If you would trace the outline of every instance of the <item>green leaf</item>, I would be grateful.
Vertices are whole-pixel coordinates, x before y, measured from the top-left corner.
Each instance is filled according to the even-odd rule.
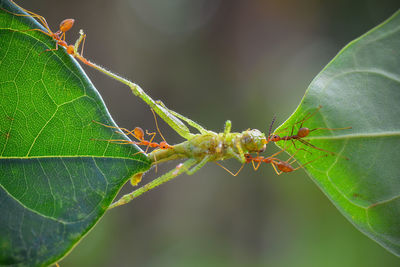
[[[339,153],[335,156],[320,157],[328,153],[307,146],[295,145],[309,151],[298,150],[295,157],[302,164],[310,163],[304,167],[310,176],[343,214],[350,221],[362,232],[399,257],[400,255],[400,104],[400,11],[385,22],[349,44],[337,55],[311,83],[301,104],[294,113],[276,132],[288,128],[283,132],[290,134],[293,124],[300,121],[310,112],[314,112],[318,106],[322,105],[321,110],[305,122],[304,126],[311,129],[319,127],[337,128],[351,126],[351,130],[320,130],[310,133],[308,140],[317,147]],[[284,144],[281,140],[280,147],[288,146],[287,150],[292,154],[296,152],[291,143]],[[296,134],[299,123],[294,130]]]
[[[0,9],[0,16],[0,265],[36,266],[47,265],[55,262],[67,253],[98,221],[125,182],[134,174],[146,171],[150,166],[150,160],[134,145],[120,145],[92,139],[127,139],[124,135],[117,133],[112,129],[96,124],[93,120],[109,125],[115,125],[107,111],[101,98],[78,64],[61,47],[56,51],[44,51],[55,48],[55,40],[39,31],[25,31],[31,28],[36,29],[43,28],[30,17],[17,16]],[[15,13],[22,12],[7,1],[1,1],[1,7]]]

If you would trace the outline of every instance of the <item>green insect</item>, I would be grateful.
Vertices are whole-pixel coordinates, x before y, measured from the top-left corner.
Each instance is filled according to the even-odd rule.
[[[208,130],[201,126],[197,123],[169,109],[161,101],[155,101],[141,89],[138,85],[107,70],[86,59],[82,62],[127,85],[132,90],[133,94],[139,97],[150,106],[150,108],[174,130],[187,141],[171,146],[166,149],[157,149],[148,154],[153,164],[158,164],[162,162],[179,159],[187,159],[172,170],[131,193],[124,196],[119,200],[110,206],[110,208],[127,203],[147,191],[183,173],[191,175],[203,167],[208,162],[214,162],[234,158],[238,160],[242,165],[246,163],[246,155],[252,153],[257,153],[265,151],[268,142],[265,134],[256,129],[251,129],[240,132],[231,132],[231,121],[226,121],[225,125],[224,132],[218,133]],[[74,47],[77,55],[80,42],[85,38],[85,34],[81,31],[81,35]],[[199,133],[192,133],[185,124],[186,123],[199,131]],[[134,183],[132,184],[136,184],[142,174],[138,174]]]
[[[197,123],[174,111],[169,109],[160,101],[156,101],[146,94],[140,86],[101,67],[85,58],[78,51],[79,46],[86,36],[81,29],[80,37],[76,42],[74,46],[74,52],[70,54],[85,64],[128,86],[132,90],[133,94],[140,98],[161,118],[186,141],[175,145],[162,147],[154,143],[157,148],[150,153],[148,155],[153,165],[172,160],[187,159],[172,170],[130,193],[123,196],[109,207],[110,208],[125,204],[144,193],[184,173],[189,175],[193,174],[203,167],[207,162],[215,162],[232,158],[236,159],[241,163],[243,168],[245,163],[263,162],[272,164],[277,173],[290,172],[298,169],[303,166],[295,168],[291,166],[295,161],[289,162],[272,157],[285,150],[282,150],[270,157],[251,157],[251,153],[259,153],[265,151],[266,145],[270,142],[281,141],[271,139],[271,134],[266,135],[257,129],[249,129],[242,132],[231,132],[231,121],[226,121],[223,133],[217,133],[206,129]],[[136,186],[141,180],[143,172],[134,176],[131,180],[132,185]],[[138,136],[133,134],[130,130],[122,129],[127,135],[131,134],[143,144],[143,135]],[[199,133],[192,133],[184,123],[198,130]],[[233,173],[220,165],[233,175],[237,175],[242,168],[237,172]],[[132,143],[139,144],[136,142],[132,141]]]

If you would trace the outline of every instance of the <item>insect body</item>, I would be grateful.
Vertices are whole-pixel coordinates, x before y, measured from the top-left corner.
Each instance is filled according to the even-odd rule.
[[[179,144],[175,145],[168,150],[156,150],[149,154],[150,158],[156,158],[157,162],[168,161],[171,157],[176,158],[194,158],[201,162],[215,161],[224,160],[232,158],[236,158],[239,162],[244,163],[246,162],[245,154],[252,152],[263,152],[266,147],[266,136],[258,130],[254,129],[252,130],[247,130],[240,133],[219,133],[211,132],[204,134],[197,134],[188,140]]]
[[[256,129],[248,130],[238,133],[230,133],[231,124],[230,121],[226,121],[225,130],[223,133],[217,133],[210,131],[206,133],[193,135],[188,140],[173,146],[169,149],[157,149],[148,154],[154,165],[166,161],[180,159],[188,159],[180,164],[174,169],[131,193],[123,196],[121,199],[111,205],[110,208],[125,204],[147,191],[152,189],[165,182],[170,180],[183,173],[190,175],[194,173],[204,166],[208,162],[214,162],[234,158],[244,164],[247,160],[245,155],[254,152],[262,152],[265,150],[267,141],[265,135]]]

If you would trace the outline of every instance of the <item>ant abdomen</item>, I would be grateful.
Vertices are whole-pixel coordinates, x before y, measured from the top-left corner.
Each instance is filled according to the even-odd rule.
[[[285,172],[292,172],[294,169],[289,163],[284,161],[280,161],[279,163],[276,163],[276,165],[280,171]]]
[[[297,135],[299,138],[303,138],[308,136],[310,131],[309,128],[303,127],[299,129]]]

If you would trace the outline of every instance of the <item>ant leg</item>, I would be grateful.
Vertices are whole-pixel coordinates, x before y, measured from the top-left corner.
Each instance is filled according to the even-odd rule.
[[[244,165],[243,163],[239,170],[235,173],[232,172],[228,169],[219,163],[217,162],[215,162],[215,163],[226,171],[233,176],[236,176],[240,173],[244,166]]]
[[[157,130],[163,140],[163,141],[167,143],[159,128],[157,118],[155,113],[153,109],[151,109],[154,119],[156,127]]]
[[[58,49],[59,45],[57,41],[56,42],[56,48],[51,49],[47,49],[43,51],[39,54],[40,56],[43,52],[58,51]]]
[[[196,164],[197,160],[193,159],[189,159],[184,162],[184,163],[179,165],[175,168],[163,175],[157,178],[143,186],[130,193],[123,196],[118,200],[110,205],[108,209],[109,209],[122,205],[129,203],[129,202],[138,197],[144,193],[151,190],[183,173],[188,171],[189,168],[195,164]]]
[[[59,36],[59,39],[65,42],[65,32],[62,32],[61,36]],[[57,33],[56,32],[56,34],[57,34]]]
[[[318,150],[329,153],[329,154],[339,156],[347,160],[348,160],[348,158],[344,156],[338,155],[338,153],[323,149],[316,146],[302,139],[299,139],[299,141],[306,145]]]
[[[305,122],[316,114],[322,107],[322,105],[319,105],[315,111],[311,113],[309,112],[303,119],[298,122],[294,123],[297,124],[301,122],[300,129],[303,126],[304,122]]]
[[[258,161],[257,165],[254,164],[254,161],[252,161],[253,168],[256,172],[258,170],[261,165],[261,161]]]
[[[51,33],[44,31],[40,29],[28,29],[24,30],[13,30],[11,31],[21,32],[36,31],[40,32],[52,38],[53,38],[53,35]]]
[[[279,151],[268,157],[268,158],[272,158],[276,156],[285,151],[285,147],[284,149],[282,149]]]
[[[139,145],[139,142],[129,141],[131,140],[117,139],[91,139],[89,140],[98,141],[104,141],[113,143],[118,144],[134,144]]]
[[[129,135],[131,135],[140,141],[142,141],[141,139],[136,136],[133,132],[135,131],[133,130],[131,131],[125,128],[113,126],[108,125],[92,120],[92,122],[93,122],[108,128],[117,129],[124,132],[124,134]],[[121,132],[116,131],[116,133],[121,134]]]
[[[277,175],[283,174],[281,173],[283,172],[279,172],[276,167],[274,162],[271,162],[271,164],[273,168]]]
[[[11,14],[16,16],[29,17],[37,18],[43,27],[45,27],[48,32],[52,32],[49,27],[47,22],[44,17],[35,13],[25,9],[17,4],[12,0],[9,1],[12,2],[12,3],[23,11],[29,14],[23,14],[15,13],[3,8],[0,8],[1,9]]]
[[[155,132],[149,133],[146,129],[146,134],[152,137],[150,139],[148,142],[148,144],[144,153],[147,154],[148,150],[150,147],[150,146],[156,135],[156,134]]]
[[[301,165],[294,169],[292,170],[294,171],[304,167],[305,166],[313,162],[322,157],[326,157],[329,155],[327,154],[323,155],[322,155],[312,160],[307,162],[307,163]],[[298,160],[293,161],[295,162]]]
[[[280,131],[272,133],[275,134],[280,133],[288,129],[290,127],[286,127],[280,130]],[[271,135],[272,135],[272,134],[271,133]]]
[[[294,154],[289,157],[286,161],[287,162],[293,158],[298,152],[300,150],[297,150]]]
[[[302,139],[298,139],[298,141],[299,141],[305,145],[309,146],[315,149],[322,151],[327,152],[333,155],[333,154],[337,154],[335,152],[329,151],[318,147],[312,144],[307,141]]]
[[[152,137],[150,138],[149,142],[152,142],[156,135],[156,133],[154,132],[148,132],[146,129],[146,134]]]
[[[297,147],[295,143],[293,138],[291,141],[293,145],[296,150],[302,150],[308,153],[312,154],[313,153],[303,148],[297,148]]]
[[[256,166],[254,162],[255,162],[254,158],[251,158],[251,161],[254,171],[257,171],[261,165],[262,161],[260,160],[259,159]],[[257,151],[257,158],[259,157],[259,153]]]

